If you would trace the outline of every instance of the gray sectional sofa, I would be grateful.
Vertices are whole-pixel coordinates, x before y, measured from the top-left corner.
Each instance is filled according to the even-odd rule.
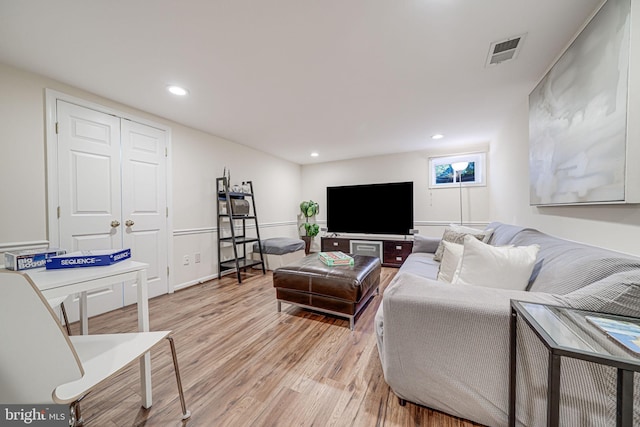
[[[553,237],[532,229],[492,222],[487,228],[494,230],[488,244],[499,246],[504,245],[524,246],[536,244],[541,247],[526,291],[464,285],[455,285],[437,281],[439,263],[432,259],[438,242],[422,238],[414,244],[418,251],[411,254],[385,292],[375,319],[379,353],[386,381],[399,398],[488,426],[506,426],[508,416],[509,326],[511,299],[560,305],[583,309],[640,317],[640,258]],[[560,426],[594,426],[615,425],[615,402],[616,370],[591,363],[562,358]],[[546,387],[547,351],[524,323],[520,321],[518,328],[518,379],[517,425],[533,426],[546,425]],[[640,377],[635,374],[635,390],[634,425],[640,425]]]

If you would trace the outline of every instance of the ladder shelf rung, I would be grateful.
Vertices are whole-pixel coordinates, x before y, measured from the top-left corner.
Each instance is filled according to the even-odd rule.
[[[235,241],[236,244],[240,244],[257,242],[260,240],[254,237],[244,237],[236,236]],[[219,241],[227,243],[232,243],[234,239],[232,238],[234,237],[221,237]]]
[[[219,214],[220,217],[230,218],[234,220],[252,219],[256,219],[257,217],[254,215],[231,215],[224,213]]]
[[[258,265],[262,265],[263,261],[259,260],[245,259],[240,259],[240,257],[237,261],[238,267],[240,269],[252,267]],[[236,261],[232,259],[232,260],[223,261],[220,265],[228,269],[236,269]]]

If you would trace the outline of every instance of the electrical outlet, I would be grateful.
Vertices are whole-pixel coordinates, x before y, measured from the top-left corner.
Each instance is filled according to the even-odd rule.
[[[185,266],[190,264],[190,260],[188,255],[184,255],[183,260],[183,265],[185,265]]]
[[[200,263],[201,261],[201,254],[199,253],[195,253],[194,258],[195,263]]]

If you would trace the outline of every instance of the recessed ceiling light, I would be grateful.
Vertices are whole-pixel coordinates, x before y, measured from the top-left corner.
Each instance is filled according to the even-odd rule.
[[[435,140],[441,139],[445,136],[441,134],[436,134],[431,137],[431,138]]]
[[[187,95],[189,93],[188,90],[185,89],[181,87],[173,85],[169,85],[171,86],[167,86],[167,90],[174,95],[183,96]]]
[[[311,155],[311,157],[318,157],[319,155],[319,153],[317,152],[313,152],[309,155]]]

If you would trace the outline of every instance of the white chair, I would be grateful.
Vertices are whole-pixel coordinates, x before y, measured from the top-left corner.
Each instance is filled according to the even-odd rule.
[[[28,277],[15,272],[0,272],[0,327],[1,333],[0,358],[0,402],[7,404],[69,404],[71,418],[77,425],[81,424],[78,402],[96,386],[142,356],[166,337],[170,343],[184,421],[191,416],[186,408],[174,344],[169,331],[70,336],[63,331],[60,323],[42,294]]]
[[[59,307],[61,311],[63,318],[65,329],[68,335],[72,335],[68,318],[65,306],[63,301],[68,297],[66,296],[62,297],[59,297],[47,300],[50,306],[55,310]]]

